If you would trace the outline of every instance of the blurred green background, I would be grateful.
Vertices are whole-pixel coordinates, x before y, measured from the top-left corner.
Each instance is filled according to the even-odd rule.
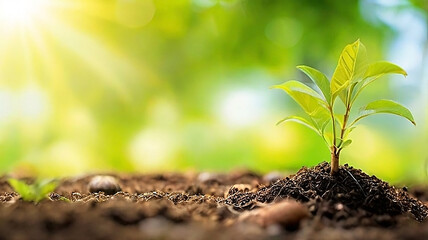
[[[318,135],[295,123],[274,126],[277,121],[291,113],[302,113],[298,106],[283,92],[268,87],[292,79],[310,82],[295,66],[301,64],[312,66],[331,76],[343,47],[359,38],[366,46],[371,60],[388,60],[403,67],[409,74],[407,78],[398,76],[384,77],[363,93],[359,105],[370,100],[390,98],[410,108],[415,116],[417,127],[398,117],[380,115],[364,121],[352,134],[353,144],[343,152],[342,164],[348,163],[390,181],[426,181],[428,168],[427,136],[428,112],[428,80],[427,1],[385,0],[338,1],[318,0],[85,0],[0,0],[0,170],[18,175],[63,176],[96,171],[127,171],[150,172],[191,170],[200,171],[229,171],[233,169],[250,169],[261,172],[296,170],[302,166],[330,160],[328,150]]]

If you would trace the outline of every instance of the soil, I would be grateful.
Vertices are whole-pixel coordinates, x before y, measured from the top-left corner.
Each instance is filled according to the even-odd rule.
[[[236,172],[228,174],[200,173],[146,175],[110,174],[116,178],[122,191],[109,195],[102,192],[90,193],[87,186],[95,174],[74,178],[63,179],[55,191],[48,198],[37,204],[22,201],[6,181],[6,177],[0,178],[0,240],[13,239],[189,239],[386,239],[428,239],[428,208],[426,204],[428,199],[428,187],[398,188],[346,165],[341,167],[336,176],[329,176],[330,167],[328,163],[322,163],[312,168],[302,168],[294,175],[276,180],[278,176],[274,174],[263,176],[250,172]]]

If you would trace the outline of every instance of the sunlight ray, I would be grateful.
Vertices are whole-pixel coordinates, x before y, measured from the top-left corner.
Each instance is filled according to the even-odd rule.
[[[68,102],[72,102],[73,98],[73,94],[68,94],[69,90],[67,83],[67,79],[65,75],[65,70],[62,63],[58,61],[60,57],[55,54],[52,46],[48,46],[47,40],[44,35],[38,31],[32,30],[34,29],[29,29],[29,34],[33,44],[35,51],[41,62],[40,64],[48,79],[44,79],[51,95],[53,99],[58,99],[55,104],[59,104],[63,106]]]
[[[122,101],[127,102],[131,99],[129,99],[128,91],[125,85],[125,80],[120,80],[127,78],[122,77],[134,72],[133,68],[128,65],[125,59],[113,54],[102,41],[96,39],[69,27],[65,27],[64,25],[57,22],[50,22],[48,23],[49,30],[53,32],[53,36],[57,41],[57,43],[61,45],[77,57],[78,57],[99,75],[101,80],[112,87],[121,97]],[[107,66],[115,66],[114,70]]]
[[[10,28],[11,24],[4,26],[0,24],[0,32],[4,33],[0,41],[0,52],[8,56],[16,56],[13,62],[6,61],[7,57],[0,57],[0,69],[6,69],[11,66],[16,67],[20,65],[22,81],[48,81],[52,92],[59,94],[67,90],[67,82],[72,81],[66,75],[70,68],[60,57],[58,50],[69,52],[76,61],[82,61],[75,67],[82,67],[91,71],[98,77],[97,81],[108,86],[116,92],[121,100],[129,103],[133,85],[140,85],[142,79],[144,84],[157,84],[161,82],[158,76],[146,65],[142,59],[134,60],[125,54],[122,49],[106,40],[101,30],[89,28],[83,24],[83,19],[95,18],[95,22],[116,22],[115,7],[115,1],[78,1],[64,0],[60,1],[46,0],[35,0],[43,3],[43,8],[30,16],[22,19],[15,23],[15,28]],[[45,72],[50,80],[39,79],[38,72]],[[92,31],[100,31],[100,36],[94,35]],[[7,79],[1,72],[0,77]],[[43,11],[44,15],[35,14]]]

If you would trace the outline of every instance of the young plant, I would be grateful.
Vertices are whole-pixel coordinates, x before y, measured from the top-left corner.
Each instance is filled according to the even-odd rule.
[[[376,100],[360,108],[358,114],[351,119],[351,111],[358,96],[368,85],[384,75],[389,74],[400,74],[407,77],[407,73],[400,67],[389,62],[383,61],[368,64],[365,46],[358,40],[346,46],[342,52],[331,80],[318,70],[307,66],[297,66],[297,68],[307,75],[315,84],[319,89],[314,89],[300,82],[294,80],[288,81],[281,85],[272,86],[273,88],[282,89],[296,101],[307,114],[307,117],[294,116],[290,116],[279,121],[278,124],[288,121],[293,121],[305,125],[321,136],[329,148],[331,153],[331,174],[333,175],[338,171],[340,154],[343,149],[351,144],[352,140],[348,137],[350,132],[355,128],[357,122],[366,117],[374,114],[383,113],[394,114],[405,118],[415,125],[414,119],[410,111],[402,105],[390,100]],[[335,102],[339,98],[344,105],[344,109],[341,113],[337,113],[335,109]]]
[[[11,186],[21,197],[24,201],[27,201],[37,203],[46,198],[48,194],[55,190],[58,184],[56,181],[48,180],[38,180],[36,181],[32,184],[28,184],[23,181],[15,179],[9,179],[8,181]]]

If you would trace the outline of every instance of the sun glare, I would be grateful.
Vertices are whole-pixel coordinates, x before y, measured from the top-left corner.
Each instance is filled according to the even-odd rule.
[[[46,0],[0,0],[0,21],[4,24],[8,26],[13,27],[31,24],[34,19],[40,16],[43,16],[46,5]]]

